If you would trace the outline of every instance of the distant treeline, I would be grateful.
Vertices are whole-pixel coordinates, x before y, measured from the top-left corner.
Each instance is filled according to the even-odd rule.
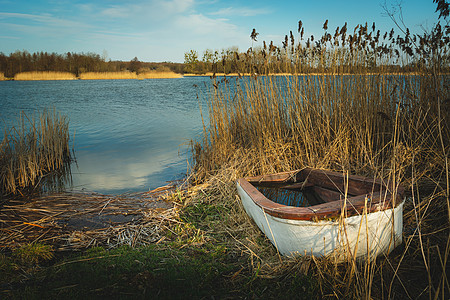
[[[136,57],[130,61],[108,61],[103,57],[98,54],[92,53],[78,53],[68,52],[64,54],[41,52],[30,53],[27,51],[17,51],[8,55],[0,52],[0,73],[4,73],[5,78],[13,78],[17,73],[35,71],[46,71],[69,72],[74,74],[78,77],[81,73],[90,72],[112,72],[127,71],[140,73],[152,70],[168,71],[170,70],[176,73],[183,73],[184,69],[184,64],[180,63],[164,62],[159,63],[151,62],[142,62]]]

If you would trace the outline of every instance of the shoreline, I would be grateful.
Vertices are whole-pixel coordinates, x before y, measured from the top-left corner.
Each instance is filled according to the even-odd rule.
[[[268,75],[262,74],[254,74],[244,73],[240,74],[236,73],[227,73],[229,74],[221,73],[216,73],[215,72],[215,76],[220,77],[225,76],[229,77],[246,76],[246,77],[251,76],[311,76],[373,76],[377,75],[386,76],[424,76],[430,74],[425,74],[416,72],[404,73],[399,72],[379,73],[331,73],[280,73],[266,74]],[[183,74],[184,77],[209,77],[214,76],[214,73],[210,72],[206,72],[208,73],[201,74],[187,73]],[[450,73],[442,73],[441,75],[450,75]]]
[[[68,72],[44,71],[46,72],[27,72],[17,73],[13,78],[1,76],[0,81],[44,81],[77,80],[105,80],[128,79],[134,79],[138,80],[149,79],[172,79],[183,78],[184,76],[178,73],[165,71],[152,71],[140,73],[124,71],[125,72],[88,72],[82,73],[78,76],[72,73]]]
[[[340,74],[334,73],[300,73],[296,74],[288,73],[277,73],[265,75],[259,74],[253,74],[245,73],[241,74],[235,73],[216,73],[208,72],[203,74],[185,73],[186,74],[163,72],[153,72],[144,74],[140,74],[120,72],[90,72],[81,74],[77,78],[76,75],[63,77],[59,76],[55,76],[50,72],[45,72],[44,76],[26,77],[16,76],[24,73],[18,73],[14,78],[6,77],[0,77],[0,81],[53,81],[76,80],[109,80],[132,79],[136,80],[153,79],[178,79],[188,77],[232,77],[271,76],[275,77],[284,76],[377,76],[427,76],[428,74],[414,72],[408,73],[397,73],[393,72],[387,73],[357,73],[359,74],[345,73]],[[439,76],[448,76],[450,73],[443,73]],[[118,73],[125,73],[123,74],[116,74]]]

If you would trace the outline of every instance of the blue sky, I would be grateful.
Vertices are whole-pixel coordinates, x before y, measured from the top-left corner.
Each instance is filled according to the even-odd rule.
[[[113,60],[130,60],[136,56],[140,61],[164,61],[183,62],[185,52],[191,49],[197,50],[200,54],[206,49],[218,50],[234,46],[245,52],[252,44],[249,35],[254,27],[259,33],[257,45],[273,40],[278,46],[291,29],[296,34],[298,21],[302,20],[308,36],[313,34],[317,37],[323,34],[322,25],[327,18],[329,22],[329,32],[348,21],[349,28],[353,29],[358,24],[367,22],[371,25],[374,21],[379,29],[386,32],[396,25],[386,16],[382,5],[397,7],[399,1],[385,0],[314,1],[310,0],[277,1],[195,0],[107,0],[95,1],[73,0],[0,0],[0,52],[8,54],[17,50],[57,52],[94,52]],[[437,20],[436,6],[432,0],[405,0],[401,2],[404,23],[414,32],[423,32],[423,28],[429,30]]]

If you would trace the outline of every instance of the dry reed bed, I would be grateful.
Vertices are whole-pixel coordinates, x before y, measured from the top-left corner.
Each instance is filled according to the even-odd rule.
[[[119,79],[159,79],[182,78],[182,75],[171,71],[150,71],[142,72],[138,74],[135,72],[121,71],[123,72],[91,72],[81,73],[77,78],[73,73],[65,72],[61,72],[50,71],[46,72],[25,72],[19,73],[14,76],[14,80],[22,81],[43,80],[74,80],[78,79],[87,80],[96,80]],[[4,74],[0,72],[0,80],[5,80]]]
[[[172,222],[178,222],[178,206],[168,201],[175,188],[171,186],[166,186],[150,192],[113,196],[80,192],[52,194],[40,197],[31,202],[24,202],[19,200],[11,201],[0,210],[0,245],[4,248],[15,249],[30,243],[42,243],[52,245],[56,251],[76,250],[96,246],[101,246],[109,248],[125,245],[135,247],[162,241],[164,237],[164,233]]]
[[[367,25],[355,29],[354,35],[347,37],[345,26],[341,31],[337,29],[334,37],[326,32],[319,42],[294,45],[291,32],[291,47],[287,36],[283,48],[263,48],[260,52],[252,51],[247,62],[235,61],[249,69],[262,70],[263,74],[277,73],[278,62],[290,63],[285,68],[293,74],[303,74],[305,70],[320,70],[327,75],[231,78],[214,79],[208,98],[209,123],[205,124],[203,138],[192,143],[194,161],[193,181],[199,183],[217,182],[211,185],[208,196],[193,200],[193,205],[206,201],[212,205],[225,206],[237,213],[229,219],[241,221],[224,229],[235,241],[238,248],[247,253],[256,273],[281,279],[293,269],[302,269],[317,280],[323,297],[330,295],[339,298],[370,298],[414,297],[445,298],[450,292],[447,269],[450,250],[450,178],[449,174],[450,128],[450,75],[439,75],[449,65],[431,65],[437,62],[448,62],[447,57],[432,57],[429,64],[424,64],[422,58],[408,56],[412,46],[401,40],[395,45],[381,45],[380,33],[373,30],[370,34]],[[393,180],[407,186],[409,194],[405,207],[404,244],[388,257],[383,257],[375,261],[349,261],[340,265],[328,260],[313,257],[290,260],[278,257],[272,247],[261,247],[257,237],[262,235],[257,228],[241,233],[238,228],[250,228],[241,215],[246,215],[236,198],[234,179],[241,177],[298,169],[307,166]],[[400,64],[411,63],[418,59],[414,76],[394,75],[387,66],[394,62]],[[432,53],[448,53],[448,42],[437,43],[434,35],[428,46],[442,48]],[[426,52],[421,43],[416,53]],[[396,55],[399,49],[405,51],[404,55]],[[272,56],[285,58],[271,61]],[[357,75],[346,76],[348,70]]]
[[[189,77],[204,76],[213,77],[217,76],[218,77],[231,77],[248,76],[252,76],[252,74],[248,73],[224,73],[216,72],[218,73],[211,72],[207,72],[202,74],[198,74],[188,73],[184,74],[184,76]],[[278,74],[281,75],[287,75],[285,74]]]
[[[178,78],[182,78],[183,76],[179,74],[169,71],[151,71],[143,72],[138,74],[135,72],[122,71],[124,72],[88,72],[80,74],[79,79],[86,80],[95,80],[118,79],[147,79]]]
[[[393,167],[404,172],[412,157],[425,157],[431,159],[435,170],[445,170],[445,152],[440,151],[439,129],[438,124],[445,125],[450,113],[442,107],[440,116],[432,115],[431,111],[437,112],[439,103],[430,103],[429,86],[437,86],[430,77],[377,75],[379,76],[318,76],[266,77],[239,81],[239,86],[223,79],[217,83],[223,88],[212,88],[209,106],[210,123],[206,125],[205,139],[194,145],[196,175],[203,176],[229,160],[237,150],[248,151],[252,154],[251,160],[255,163],[253,173],[268,173],[289,170],[309,166],[339,170],[345,169],[355,173],[385,177]],[[443,84],[450,79],[447,75],[439,80],[440,84],[436,88],[444,93],[449,93],[449,87]],[[444,148],[449,138],[448,127],[444,127]],[[428,172],[421,165],[415,176]]]
[[[139,79],[164,79],[179,78],[183,78],[183,75],[170,71],[146,71],[148,72],[143,72],[138,74],[137,77]]]
[[[282,280],[292,273],[299,273],[311,277],[319,284],[322,297],[329,294],[331,298],[359,299],[406,298],[421,295],[448,295],[447,274],[450,226],[446,196],[446,183],[442,179],[436,187],[436,182],[426,181],[423,177],[420,191],[414,185],[415,193],[408,197],[404,210],[403,244],[388,256],[383,256],[375,261],[357,261],[349,260],[341,264],[319,257],[302,256],[294,258],[280,257],[272,245],[245,212],[237,195],[235,181],[242,176],[243,170],[251,173],[257,171],[250,152],[238,150],[226,163],[202,184],[197,186],[197,193],[184,201],[185,208],[197,207],[205,204],[220,208],[223,215],[216,223],[207,218],[197,227],[202,228],[205,239],[214,240],[218,243],[227,245],[228,252],[238,255],[244,254],[248,257],[250,273],[256,272],[258,277]],[[249,273],[243,272],[242,277]]]
[[[137,74],[134,72],[122,71],[124,72],[91,72],[81,73],[79,76],[80,79],[85,80],[96,80],[117,79],[137,79]]]
[[[17,125],[8,131],[5,130],[4,136],[0,144],[0,195],[4,196],[8,195],[21,193],[28,189],[34,189],[42,182],[49,184],[57,184],[58,178],[64,177],[70,169],[70,164],[72,160],[69,143],[70,139],[68,122],[66,117],[59,114],[54,111],[45,111],[36,117],[28,117],[25,113],[21,113]]]
[[[190,73],[185,73],[184,76],[189,77],[230,77],[261,76],[356,76],[354,75],[368,76],[379,75],[379,73],[372,73],[364,72],[359,74],[351,73],[338,73],[340,74],[329,72],[311,73],[270,73],[266,75],[253,73],[254,74],[248,73],[224,73],[216,72],[218,73],[210,72],[207,72],[198,74]],[[402,76],[413,76],[422,75],[424,74],[413,72],[383,72],[383,75]],[[441,75],[450,75],[448,72]]]
[[[53,71],[39,72],[35,71],[33,72],[26,72],[18,73],[14,76],[14,80],[25,81],[46,80],[73,80],[77,79],[75,75],[73,73],[65,72],[57,72]]]

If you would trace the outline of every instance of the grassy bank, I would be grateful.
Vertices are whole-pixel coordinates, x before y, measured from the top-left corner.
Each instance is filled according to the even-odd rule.
[[[144,210],[144,217],[141,221],[126,225],[109,224],[108,228],[75,230],[64,235],[65,228],[58,227],[58,222],[52,216],[71,213],[75,219],[80,214],[80,205],[66,206],[71,202],[77,202],[87,196],[73,195],[64,201],[51,201],[39,200],[44,206],[29,205],[16,208],[21,217],[18,223],[12,222],[10,228],[5,221],[4,212],[0,211],[0,220],[6,225],[0,229],[0,233],[10,233],[0,237],[7,247],[0,250],[0,293],[2,297],[21,298],[37,297],[52,298],[67,297],[73,299],[91,297],[134,298],[173,298],[177,299],[213,297],[218,298],[271,298],[281,294],[299,299],[311,299],[318,293],[318,287],[307,268],[297,270],[293,268],[288,276],[283,273],[278,260],[271,260],[271,273],[267,272],[268,261],[261,262],[256,253],[269,251],[276,258],[276,252],[258,232],[253,230],[249,219],[234,209],[237,199],[226,197],[220,204],[210,201],[219,195],[216,187],[203,185],[187,190],[172,190],[165,194],[166,200],[174,204],[172,209],[161,211],[145,208],[137,203],[138,210]],[[116,207],[127,203],[119,196],[104,196],[102,201],[97,200],[98,195],[86,197],[84,213],[93,209],[96,216],[110,208],[112,213],[121,213]],[[34,215],[37,211],[42,216],[34,219],[25,215]],[[108,246],[110,238],[114,245],[118,239],[122,241],[116,246]],[[52,202],[58,209],[54,211],[48,202]],[[7,242],[12,233],[14,242]],[[227,186],[220,185],[223,193]],[[48,195],[49,200],[55,197]],[[22,221],[29,223],[21,225]]]
[[[28,81],[43,80],[75,80],[76,78],[74,74],[67,72],[55,72],[50,71],[46,72],[25,72],[19,73],[14,76],[14,80]]]
[[[254,276],[245,268],[246,260],[237,260],[222,247],[208,247],[188,246],[182,249],[171,246],[154,245],[143,248],[132,248],[124,246],[110,251],[100,248],[92,248],[84,254],[64,260],[47,269],[33,274],[29,279],[3,290],[1,294],[5,297],[18,298],[33,298],[37,296],[44,298],[68,298],[72,299],[95,298],[130,299],[142,298],[161,299],[200,299],[213,297],[218,299],[263,298],[275,298],[280,295],[297,299],[314,299],[317,289],[311,278],[295,271],[287,278]],[[28,266],[29,272],[33,268],[30,262]],[[0,267],[3,260],[0,256]],[[8,268],[15,268],[12,264]]]

